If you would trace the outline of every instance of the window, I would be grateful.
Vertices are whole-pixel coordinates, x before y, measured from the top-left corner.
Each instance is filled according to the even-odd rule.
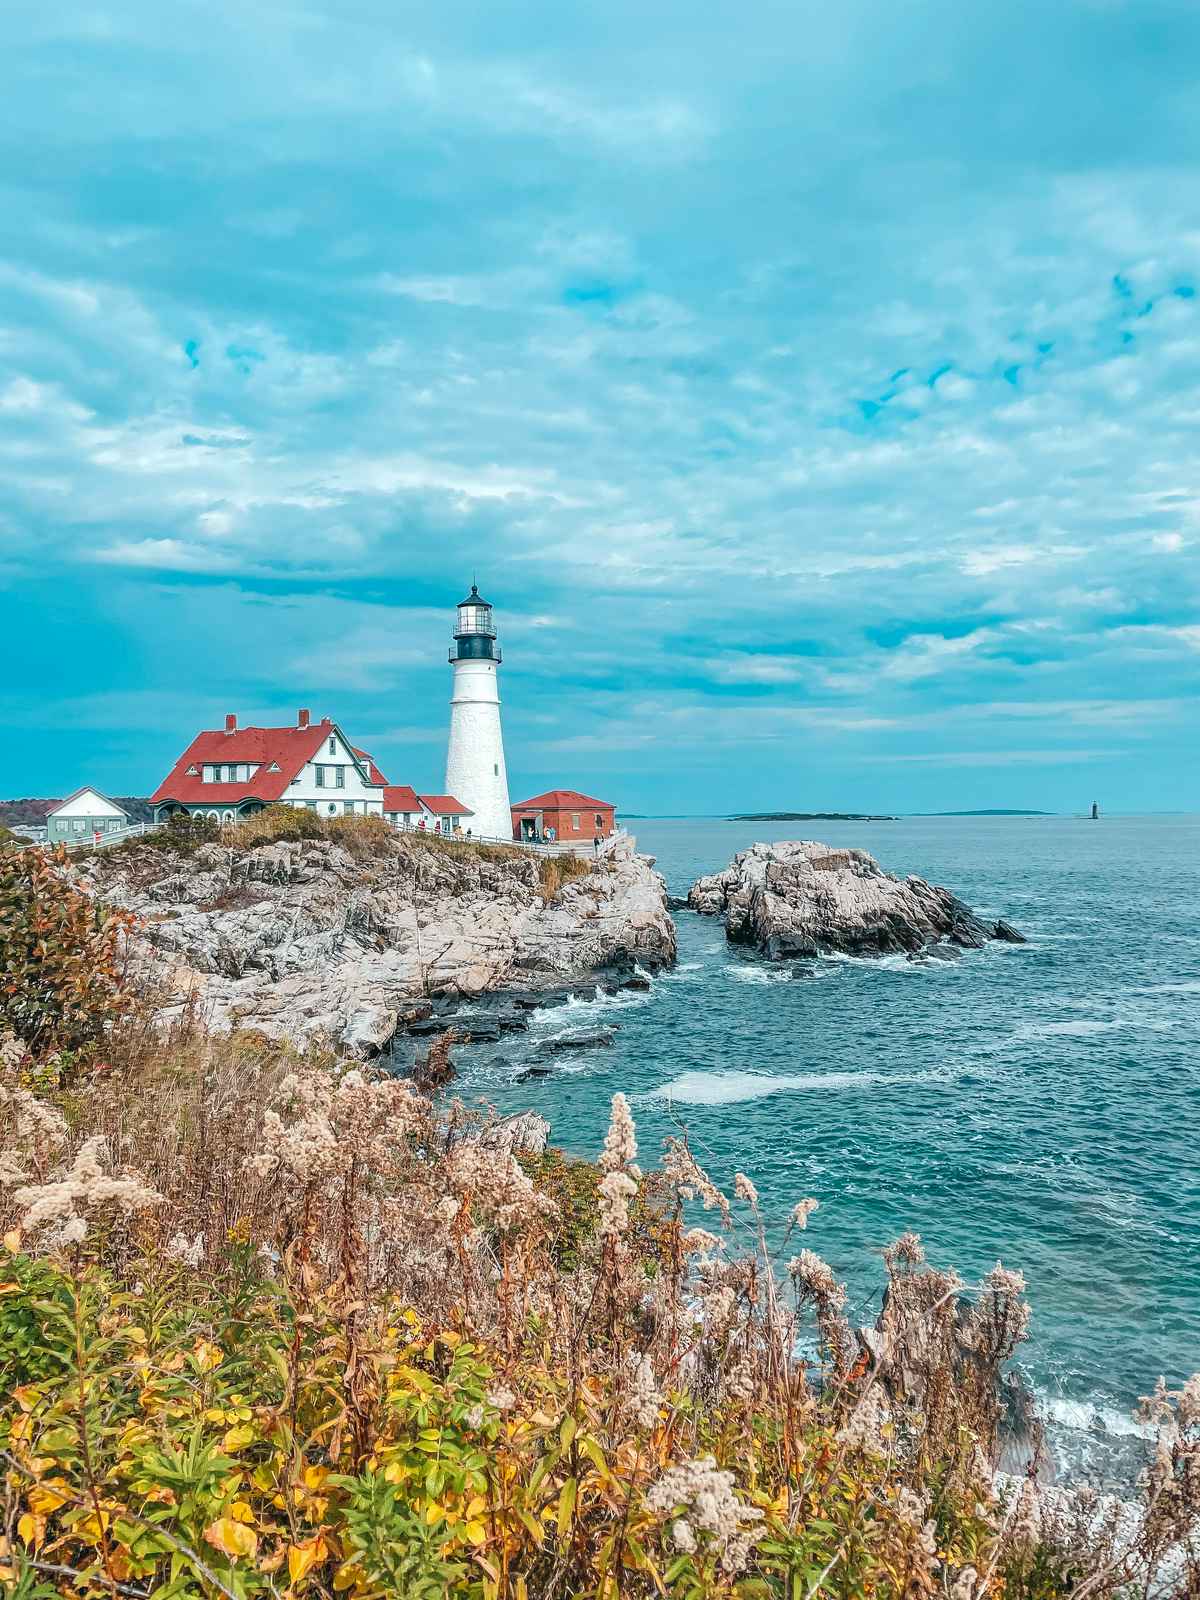
[[[337,749],[336,737],[331,736],[328,742],[328,753],[335,756]]]
[[[603,814],[597,813],[595,816],[595,824],[597,828],[603,828],[605,825],[605,818]]]
[[[576,813],[577,814],[572,814],[572,829],[579,832],[580,826],[580,815]]]
[[[315,768],[315,779],[317,787],[325,787],[325,767],[318,764]]]
[[[345,774],[346,770],[344,766],[340,765],[334,768],[335,776],[335,787],[341,788],[345,788]]]
[[[76,834],[82,834],[85,829],[85,819],[77,818],[72,820],[72,831]]]
[[[328,806],[328,811],[331,816],[337,813],[337,805],[335,802],[331,802]]]
[[[494,763],[494,775],[498,777],[499,775],[499,767],[498,763]]]
[[[219,769],[210,764],[206,764],[203,769],[203,776],[202,781],[208,783],[219,781]]]

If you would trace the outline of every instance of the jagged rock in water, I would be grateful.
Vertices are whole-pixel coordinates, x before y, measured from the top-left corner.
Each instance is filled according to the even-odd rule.
[[[573,1050],[612,1045],[615,1039],[615,1029],[610,1027],[584,1032],[571,1033],[545,1040],[540,1047],[543,1053],[561,1053]]]
[[[700,914],[723,916],[729,941],[752,946],[771,959],[794,959],[835,952],[863,955],[919,952],[942,941],[961,948],[979,948],[997,934],[953,894],[918,877],[898,878],[884,871],[867,852],[857,849],[836,849],[812,840],[755,845],[738,855],[725,871],[697,880],[689,894],[689,905]]]
[[[91,855],[78,867],[81,886],[140,918],[130,946],[134,965],[167,1020],[191,1005],[216,1029],[245,1028],[300,1041],[319,1036],[364,1057],[378,1054],[407,1021],[417,1035],[431,1035],[429,999],[471,997],[495,990],[565,988],[591,974],[667,966],[675,960],[675,928],[665,908],[665,881],[626,839],[545,901],[537,856],[430,847],[427,842],[382,832],[377,848],[353,855],[335,838],[286,840],[235,849],[212,843],[188,855],[146,843]]]

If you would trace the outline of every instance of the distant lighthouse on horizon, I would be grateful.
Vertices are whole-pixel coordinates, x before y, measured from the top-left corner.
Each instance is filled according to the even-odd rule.
[[[468,597],[458,605],[456,629],[448,657],[454,671],[445,790],[473,812],[468,824],[476,837],[512,838],[512,820],[501,726],[497,668],[503,657],[498,645],[491,605],[481,597],[474,582]]]

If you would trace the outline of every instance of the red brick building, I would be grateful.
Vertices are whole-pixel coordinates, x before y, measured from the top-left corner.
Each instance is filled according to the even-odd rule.
[[[616,831],[615,808],[612,804],[567,788],[543,793],[512,807],[513,835],[515,839],[536,839],[562,842],[591,841],[597,837],[605,840]]]

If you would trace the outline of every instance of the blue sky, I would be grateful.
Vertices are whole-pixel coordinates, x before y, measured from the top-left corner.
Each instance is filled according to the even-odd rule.
[[[451,609],[474,573],[500,611],[509,767],[515,792],[568,783],[638,810],[999,807],[1196,809],[1200,646],[1200,9],[1189,1],[843,0],[838,4],[400,4],[369,0],[8,3],[0,17],[0,636],[1,795],[63,793],[87,780],[121,793],[149,791],[198,727],[288,717],[299,704],[336,717],[396,781],[442,781]]]

